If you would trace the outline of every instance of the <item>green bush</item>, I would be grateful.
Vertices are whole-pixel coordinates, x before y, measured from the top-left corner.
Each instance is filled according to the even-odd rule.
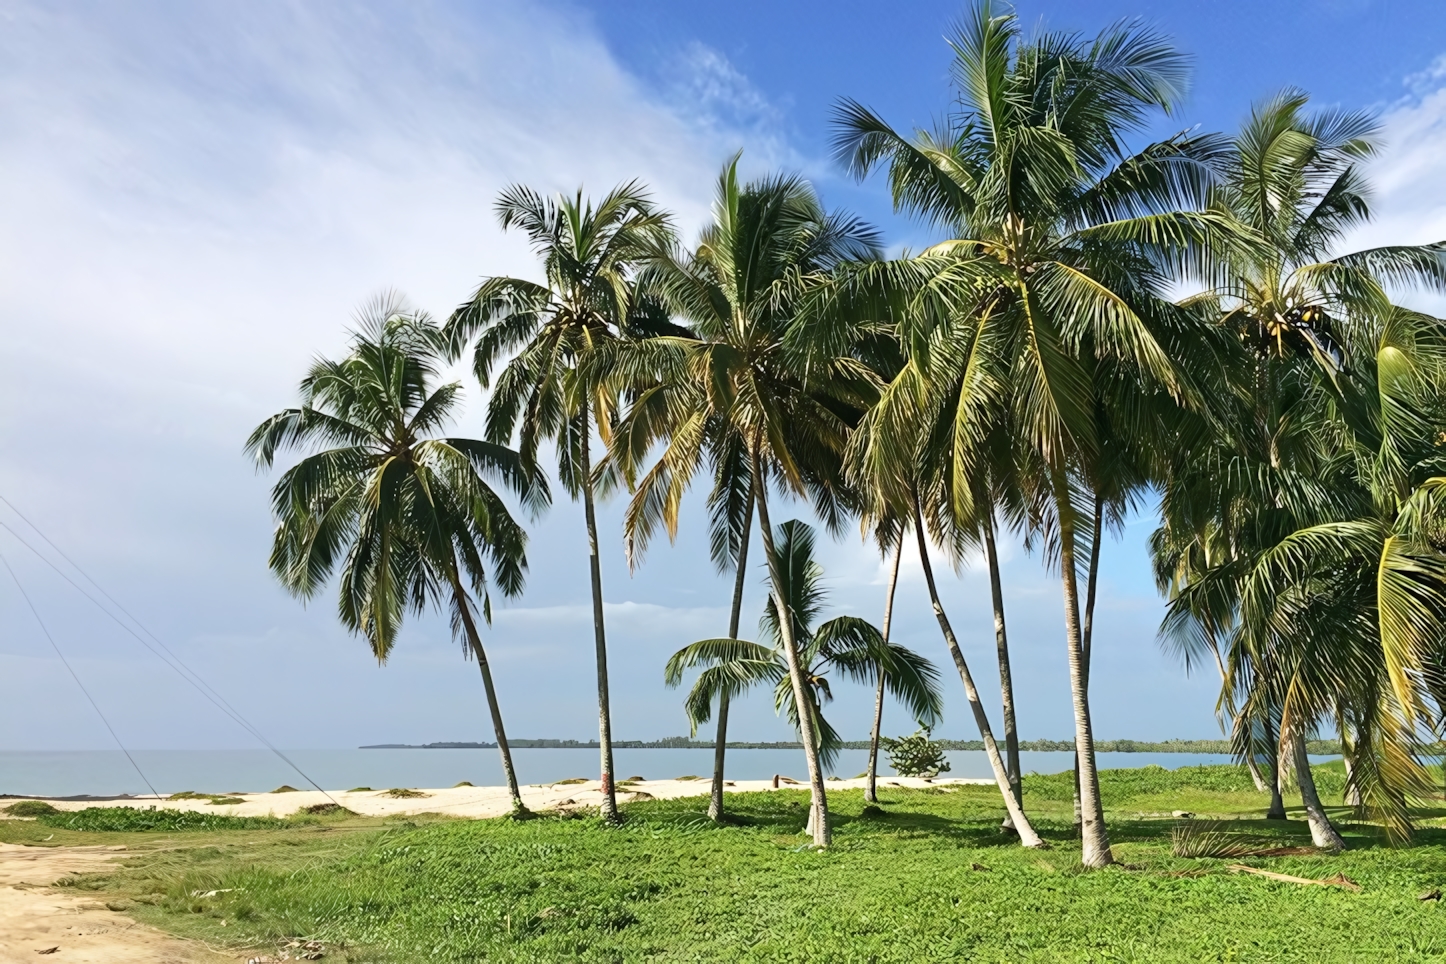
[[[888,753],[891,767],[901,776],[933,778],[951,768],[944,756],[944,749],[940,742],[931,740],[929,730],[918,730],[913,735],[897,738],[884,738],[880,741]]]

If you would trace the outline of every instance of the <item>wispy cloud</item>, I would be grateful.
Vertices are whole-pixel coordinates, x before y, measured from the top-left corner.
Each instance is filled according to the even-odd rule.
[[[279,739],[347,745],[364,731],[381,740],[475,730],[478,694],[441,620],[416,620],[384,672],[336,626],[330,598],[304,609],[277,589],[266,572],[268,484],[241,459],[240,442],[261,417],[287,404],[310,357],[340,349],[353,306],[388,286],[443,315],[487,273],[536,273],[524,240],[498,231],[490,204],[508,182],[523,181],[545,191],[603,190],[631,177],[645,180],[690,236],[706,216],[718,165],[740,145],[761,156],[782,150],[777,117],[738,72],[697,57],[687,98],[640,83],[571,9],[530,2],[326,5],[280,1],[140,3],[10,3],[0,15],[0,301],[7,328],[0,346],[0,423],[9,453],[0,466],[0,489],[233,698],[261,708]],[[180,734],[155,707],[179,698],[172,680],[1,532],[0,549],[16,560],[61,640],[84,661],[130,660],[128,673],[95,671],[103,705],[144,693],[152,710],[126,722],[128,736],[144,746],[233,738],[204,725]],[[544,648],[523,610],[503,610],[490,638],[511,703],[549,732],[587,733],[591,632],[552,612],[558,650]],[[0,636],[0,678],[24,667],[27,686],[6,698],[3,745],[104,745],[104,737],[28,622]],[[656,649],[705,635],[698,610],[610,606],[622,666],[659,691]],[[585,600],[586,563],[565,505],[533,532],[533,599]],[[78,708],[43,733],[24,723],[58,701]],[[628,712],[632,732],[658,732],[652,696]],[[680,588],[713,578],[705,560],[673,568]],[[306,723],[286,711],[284,692],[308,680]],[[628,586],[619,550],[604,570],[611,589]],[[27,619],[13,590],[0,587],[2,612]],[[476,401],[461,430],[480,431]]]

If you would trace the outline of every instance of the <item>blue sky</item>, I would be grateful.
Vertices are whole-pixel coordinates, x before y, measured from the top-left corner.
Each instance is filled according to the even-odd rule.
[[[318,747],[490,737],[476,674],[439,619],[414,620],[386,668],[336,626],[330,597],[303,607],[278,589],[266,571],[268,484],[240,456],[243,437],[262,417],[287,404],[310,357],[340,351],[352,308],[388,287],[442,316],[485,274],[536,272],[523,242],[496,229],[489,204],[508,182],[599,191],[632,176],[647,180],[691,236],[703,222],[718,165],[740,147],[751,172],[787,167],[811,176],[829,200],[881,223],[893,245],[919,246],[929,235],[891,213],[879,183],[849,183],[828,158],[828,107],[843,94],[870,104],[901,127],[927,123],[948,105],[946,33],[957,4],[456,3],[331,5],[268,1],[249,4],[0,3],[0,318],[0,491],[281,745]],[[1196,59],[1193,95],[1161,132],[1192,126],[1231,130],[1255,99],[1291,83],[1313,91],[1318,102],[1379,111],[1387,147],[1374,166],[1380,215],[1359,243],[1446,238],[1446,21],[1437,4],[1356,0],[1260,4],[1210,3],[1044,2],[1020,7],[1026,22],[1091,32],[1120,17],[1144,15]],[[534,527],[528,593],[502,607],[489,637],[508,725],[514,735],[586,738],[596,732],[581,511],[561,503]],[[646,739],[685,731],[679,695],[662,687],[662,662],[676,646],[725,629],[728,582],[711,571],[695,505],[675,548],[657,544],[636,574],[626,571],[616,501],[601,512],[618,736]],[[1100,737],[1214,737],[1214,672],[1187,677],[1153,638],[1161,611],[1145,559],[1146,517],[1107,547],[1093,694]],[[129,744],[157,748],[250,746],[246,738],[0,529],[0,545],[61,644]],[[108,738],[40,634],[13,585],[0,580],[0,749],[107,748]],[[1057,584],[1018,545],[1006,546],[1005,578],[1023,735],[1063,739],[1071,730]],[[847,538],[825,553],[835,611],[879,618],[883,569],[870,548]],[[980,683],[994,679],[986,581],[970,560],[944,593]],[[913,561],[900,590],[896,638],[947,664]],[[762,696],[744,702],[730,728],[740,739],[788,736]],[[846,735],[865,734],[869,694],[842,684],[832,711]],[[957,679],[947,673],[946,736],[974,736]],[[460,432],[480,432],[481,397],[473,384]],[[750,630],[763,602],[755,566],[744,624]],[[37,541],[3,505],[0,522]],[[911,728],[891,710],[885,729]]]

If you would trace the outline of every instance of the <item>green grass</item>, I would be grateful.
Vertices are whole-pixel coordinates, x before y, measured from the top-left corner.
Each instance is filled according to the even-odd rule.
[[[38,816],[38,822],[48,827],[85,833],[178,832],[276,829],[287,825],[283,820],[272,817],[245,817],[166,809],[143,809],[120,807],[93,807],[75,811],[60,811]]]
[[[331,961],[1099,961],[1446,961],[1446,909],[1416,897],[1446,883],[1446,832],[1435,828],[1446,811],[1425,811],[1416,847],[1392,850],[1375,829],[1335,810],[1351,849],[1336,856],[1312,853],[1241,859],[1251,865],[1311,879],[1342,873],[1363,885],[1362,893],[1286,884],[1228,871],[1229,860],[1173,857],[1171,810],[1187,810],[1267,847],[1297,847],[1310,841],[1300,814],[1285,824],[1257,820],[1266,805],[1243,772],[1225,766],[1179,770],[1105,771],[1101,781],[1120,867],[1084,873],[1070,826],[1070,776],[1028,777],[1025,801],[1052,850],[1027,852],[997,830],[1003,811],[993,787],[880,789],[882,811],[866,817],[860,791],[832,793],[836,845],[824,853],[805,848],[806,791],[729,795],[732,823],[719,829],[702,817],[707,798],[631,803],[622,827],[610,830],[592,818],[543,817],[532,821],[346,818],[273,821],[269,830],[216,827],[202,834],[179,822],[144,834],[75,830],[42,820],[0,822],[0,838],[16,842],[125,843],[135,852],[117,871],[72,882],[151,924],[239,951],[285,938],[320,938]],[[1340,768],[1322,767],[1316,775],[1329,799],[1340,799]]]

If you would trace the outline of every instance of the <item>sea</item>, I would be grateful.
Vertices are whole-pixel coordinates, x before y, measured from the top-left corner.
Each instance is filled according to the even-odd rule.
[[[131,750],[135,766],[120,751],[0,751],[0,794],[21,796],[138,795],[153,789],[163,795],[188,790],[206,793],[263,792],[285,785],[308,790],[314,784],[328,790],[450,787],[464,780],[478,786],[504,784],[498,750],[475,748],[408,748],[404,749],[310,749],[282,750],[290,764],[268,750]],[[615,749],[616,776],[661,779],[712,774],[712,749]],[[596,778],[599,772],[599,751],[586,748],[514,749],[512,759],[523,784],[544,784],[575,777]],[[725,775],[734,780],[771,779],[775,774],[805,780],[804,756],[799,749],[729,749]],[[1226,754],[1142,753],[1098,753],[1101,769],[1158,766],[1168,768],[1232,762]],[[950,751],[948,777],[991,778],[989,763],[983,751]],[[1056,774],[1074,766],[1070,752],[1021,752],[1024,773]],[[867,750],[843,750],[833,768],[833,775],[847,778],[861,774],[867,766]],[[881,753],[880,774],[893,774]],[[1312,756],[1313,763],[1333,759]]]

